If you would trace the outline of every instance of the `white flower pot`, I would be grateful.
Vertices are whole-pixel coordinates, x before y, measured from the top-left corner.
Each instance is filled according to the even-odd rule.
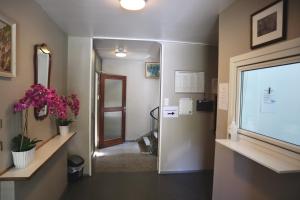
[[[28,151],[22,152],[12,152],[13,158],[13,162],[15,167],[18,168],[25,168],[34,160],[35,154],[35,148],[32,149]]]
[[[64,135],[69,134],[69,126],[59,126],[60,135]]]

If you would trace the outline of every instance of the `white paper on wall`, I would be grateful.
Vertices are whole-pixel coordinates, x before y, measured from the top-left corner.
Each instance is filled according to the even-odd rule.
[[[228,83],[221,83],[219,84],[218,97],[218,109],[223,110],[228,110]]]
[[[179,103],[179,115],[192,115],[193,111],[193,100],[190,98],[180,98]]]
[[[180,71],[176,71],[175,74],[175,92],[178,93],[204,93],[204,87],[205,81],[204,72],[200,72]]]

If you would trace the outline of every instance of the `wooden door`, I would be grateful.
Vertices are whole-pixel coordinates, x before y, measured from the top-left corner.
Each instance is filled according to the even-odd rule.
[[[126,76],[113,75],[101,73],[100,78],[99,84],[100,82],[99,90],[100,88],[99,95],[100,93],[99,104],[99,147],[103,148],[123,143],[125,140],[125,132],[126,110]]]

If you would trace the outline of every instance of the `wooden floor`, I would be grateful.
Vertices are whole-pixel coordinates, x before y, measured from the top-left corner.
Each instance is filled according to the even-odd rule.
[[[60,200],[86,200],[84,199],[93,200],[210,200],[212,192],[212,171],[202,171],[204,172],[186,174],[164,175],[159,175],[155,172],[116,173],[97,173],[90,177],[85,177],[81,180],[75,183],[71,183]]]

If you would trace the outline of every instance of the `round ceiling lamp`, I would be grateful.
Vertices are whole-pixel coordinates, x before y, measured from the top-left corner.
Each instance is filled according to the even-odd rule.
[[[118,57],[123,58],[127,56],[127,52],[122,48],[119,48],[115,50],[115,54],[117,58]]]
[[[120,2],[121,6],[125,9],[134,11],[143,9],[145,7],[146,1],[147,0],[120,0]]]

